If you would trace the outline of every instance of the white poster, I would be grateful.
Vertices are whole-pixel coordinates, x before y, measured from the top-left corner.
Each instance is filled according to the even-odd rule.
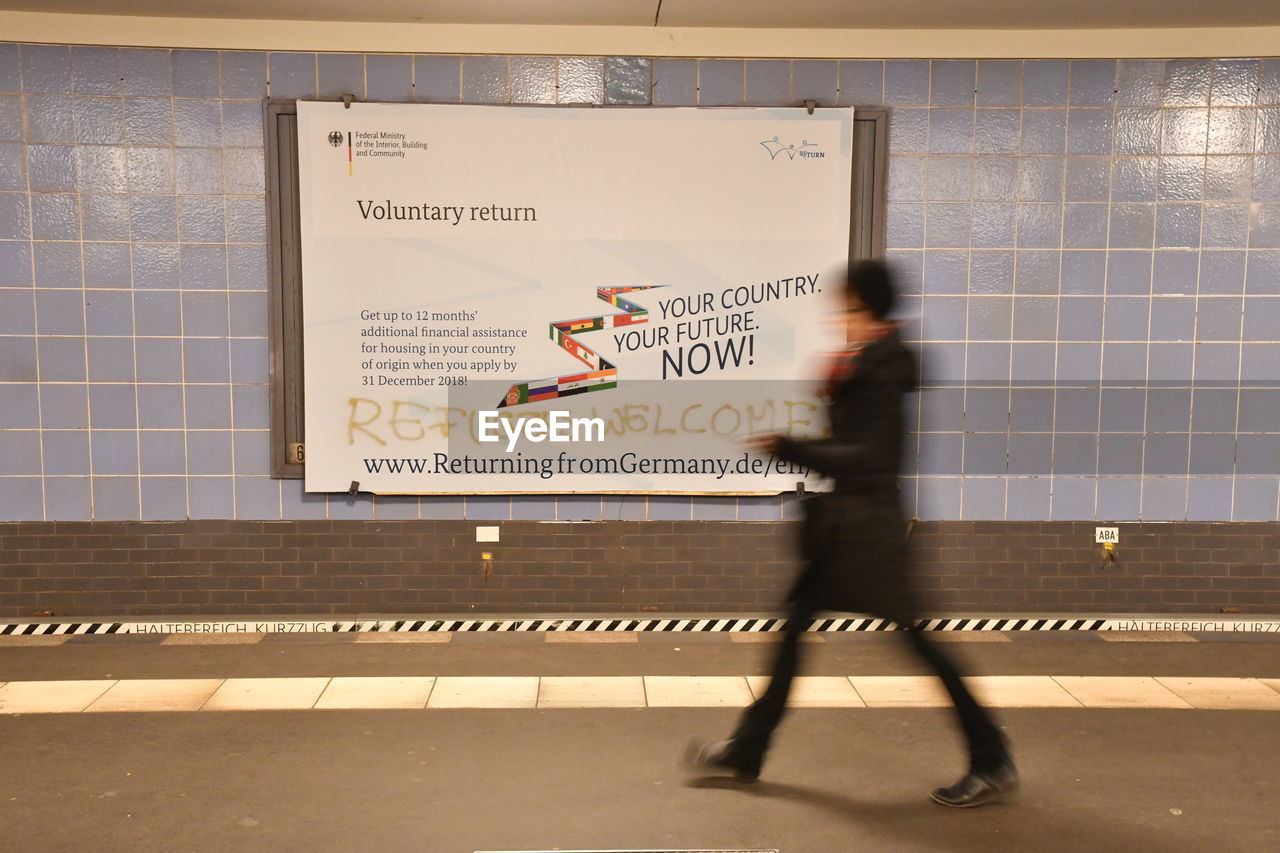
[[[837,344],[829,313],[836,308],[849,241],[852,111],[847,109],[604,109],[299,102],[298,115],[304,318],[306,489],[344,492],[353,481],[376,493],[666,492],[769,493],[818,482],[808,471],[742,451],[741,438],[760,431],[818,435],[823,428],[813,378],[820,352]]]

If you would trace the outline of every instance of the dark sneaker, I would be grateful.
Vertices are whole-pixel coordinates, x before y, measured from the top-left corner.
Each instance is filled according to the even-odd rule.
[[[970,772],[952,786],[935,789],[930,796],[934,801],[942,805],[955,808],[970,808],[979,806],[1013,794],[1019,786],[1019,778],[1012,760],[1007,759],[991,772]]]
[[[687,773],[703,775],[721,775],[729,772],[735,780],[743,782],[753,782],[757,780],[760,770],[760,760],[746,760],[734,754],[734,740],[710,742],[698,737],[690,737],[683,746],[679,758],[679,764]]]

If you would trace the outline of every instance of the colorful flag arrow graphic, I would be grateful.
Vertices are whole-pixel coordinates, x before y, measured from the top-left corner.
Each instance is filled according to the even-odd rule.
[[[497,407],[502,408],[618,387],[617,367],[598,353],[576,340],[573,336],[582,333],[647,322],[649,310],[620,294],[652,289],[663,285],[646,286],[597,288],[597,297],[620,309],[621,313],[552,322],[550,326],[550,338],[556,345],[576,358],[588,367],[588,371],[562,376],[519,383],[511,386]]]

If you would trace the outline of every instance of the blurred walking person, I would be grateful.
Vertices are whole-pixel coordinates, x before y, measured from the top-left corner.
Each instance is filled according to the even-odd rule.
[[[799,665],[800,638],[819,610],[869,613],[899,624],[913,651],[935,671],[950,695],[969,753],[969,771],[955,784],[932,791],[933,801],[951,807],[976,807],[1014,791],[1019,781],[1005,738],[968,690],[948,656],[913,625],[921,611],[913,582],[898,484],[904,433],[903,396],[917,387],[917,364],[914,355],[900,342],[894,324],[887,320],[896,299],[889,267],[878,261],[863,261],[849,268],[844,296],[843,316],[847,348],[833,359],[826,388],[831,436],[806,441],[773,434],[748,438],[751,449],[808,467],[834,480],[834,490],[804,500],[805,517],[801,530],[802,570],[788,597],[788,616],[767,691],[745,712],[731,737],[715,743],[690,738],[681,755],[682,764],[692,772],[729,772],[743,782],[757,779],[773,733],[786,710],[787,696]]]

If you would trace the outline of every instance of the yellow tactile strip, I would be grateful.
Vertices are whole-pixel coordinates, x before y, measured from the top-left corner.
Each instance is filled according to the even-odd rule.
[[[756,676],[517,676],[501,677],[419,676],[415,677],[343,677],[25,681],[0,683],[0,714],[174,711],[347,709],[606,708],[639,708],[744,707],[767,688],[768,679]],[[1280,679],[1179,677],[1041,676],[981,676],[967,680],[976,694],[991,706],[1010,708],[1112,708],[1280,711]],[[795,707],[912,708],[945,706],[949,702],[937,679],[923,676],[798,677],[792,697]]]

